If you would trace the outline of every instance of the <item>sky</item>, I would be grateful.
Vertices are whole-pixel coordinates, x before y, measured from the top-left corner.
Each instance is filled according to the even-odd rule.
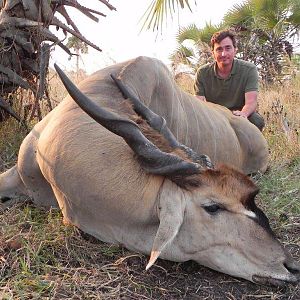
[[[107,15],[106,17],[99,16],[99,22],[97,23],[73,9],[67,10],[84,36],[102,49],[102,53],[89,47],[89,54],[83,55],[80,61],[80,68],[84,69],[89,74],[114,63],[124,61],[142,55],[158,58],[168,65],[170,62],[169,57],[176,49],[176,35],[180,27],[187,26],[191,24],[195,24],[200,28],[204,26],[207,21],[213,24],[218,24],[226,12],[235,4],[239,4],[243,2],[242,0],[190,0],[192,12],[188,9],[180,10],[170,18],[167,21],[163,27],[162,32],[155,32],[147,30],[141,30],[142,26],[142,17],[153,0],[110,0],[109,3],[116,7],[117,11],[111,11],[99,1],[95,0],[77,0],[82,5],[97,10]],[[57,47],[52,53],[51,65],[55,62],[59,64],[62,68],[69,70],[75,70],[76,62],[75,56],[68,61],[68,54]],[[56,33],[57,36],[63,37],[61,33]]]

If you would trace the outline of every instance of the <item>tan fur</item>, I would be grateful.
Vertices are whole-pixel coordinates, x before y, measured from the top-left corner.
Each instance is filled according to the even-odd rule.
[[[166,119],[168,126],[180,143],[184,144],[199,153],[208,155],[211,159],[213,163],[224,163],[232,165],[247,174],[253,173],[259,171],[263,172],[267,169],[268,153],[268,149],[266,141],[260,131],[252,124],[248,121],[242,118],[234,116],[229,110],[221,106],[211,103],[200,101],[193,96],[182,91],[176,84],[168,70],[160,61],[143,57],[140,57],[124,65],[118,75],[119,79],[133,91],[140,100],[154,111]]]
[[[239,211],[242,207],[247,208],[249,203],[248,202],[253,200],[248,196],[255,195],[258,191],[257,187],[250,178],[234,169],[229,167],[225,165],[221,165],[212,170],[207,170],[202,173],[199,179],[202,185],[209,185],[217,194],[222,195],[222,204],[229,209]]]
[[[37,204],[46,207],[59,205],[64,217],[64,222],[73,224],[88,233],[105,242],[120,244],[132,250],[147,254],[152,253],[151,266],[159,254],[161,258],[177,261],[194,260],[213,269],[250,280],[257,274],[264,277],[295,282],[297,277],[284,266],[291,263],[279,242],[253,218],[247,207],[256,187],[246,176],[230,167],[221,166],[215,170],[207,170],[197,175],[169,179],[165,177],[146,173],[131,149],[122,138],[114,134],[96,122],[80,109],[71,98],[67,97],[33,129],[23,142],[20,149],[17,166],[0,176],[0,197],[17,190],[21,185]],[[159,60],[144,57],[139,58],[106,68],[92,75],[78,86],[82,92],[102,108],[115,113],[122,118],[134,120],[148,138],[162,150],[187,159],[184,152],[171,149],[165,139],[150,128],[146,122],[136,115],[131,106],[127,103],[110,77],[111,73],[118,76],[138,97],[156,113],[163,116],[172,132],[178,140],[200,154],[208,154],[214,163],[226,163],[246,173],[265,170],[267,162],[267,147],[265,139],[256,127],[245,120],[234,116],[222,107],[199,101],[176,87],[169,71]],[[208,206],[221,204],[225,209],[212,214],[207,211]]]

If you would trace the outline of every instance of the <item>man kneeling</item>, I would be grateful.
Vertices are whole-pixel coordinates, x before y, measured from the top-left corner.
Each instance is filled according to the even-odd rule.
[[[258,72],[256,66],[252,63],[239,59],[235,58],[237,50],[235,36],[233,32],[227,30],[218,32],[212,36],[211,43],[211,48],[215,62],[201,66],[197,71],[194,86],[196,97],[202,100],[212,102],[226,107],[231,110],[234,115],[246,118],[252,123],[262,130],[265,124],[261,115],[256,111],[257,107],[258,85]]]

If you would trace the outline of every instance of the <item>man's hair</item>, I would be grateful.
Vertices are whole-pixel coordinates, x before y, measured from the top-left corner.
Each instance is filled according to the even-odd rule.
[[[212,37],[210,42],[211,44],[211,48],[213,51],[215,43],[219,43],[224,39],[228,37],[229,37],[232,41],[234,48],[236,48],[236,36],[234,32],[229,30],[225,30],[221,31],[214,33]]]

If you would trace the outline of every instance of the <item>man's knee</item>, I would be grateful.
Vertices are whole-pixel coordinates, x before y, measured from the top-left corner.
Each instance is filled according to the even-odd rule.
[[[248,119],[248,120],[256,126],[261,132],[265,125],[265,122],[263,118],[259,113],[255,112],[249,116]]]

